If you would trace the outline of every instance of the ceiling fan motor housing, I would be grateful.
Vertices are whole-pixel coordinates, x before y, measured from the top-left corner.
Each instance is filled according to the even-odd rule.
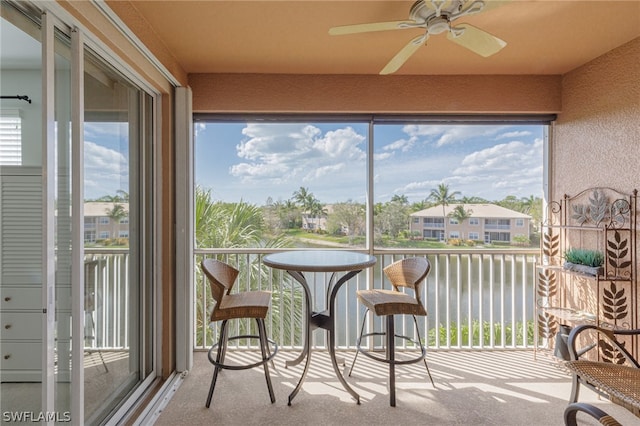
[[[450,30],[450,22],[446,14],[441,15],[443,16],[437,17],[433,17],[428,20],[426,26],[427,30],[430,35],[437,35]]]
[[[476,0],[472,1],[462,0],[454,0],[447,4],[446,10],[441,7],[447,2],[435,0],[418,0],[412,5],[409,15],[410,19],[416,22],[417,26],[427,28],[430,34],[439,34],[450,28],[451,21],[463,16],[478,13],[484,8],[485,4],[483,0]]]

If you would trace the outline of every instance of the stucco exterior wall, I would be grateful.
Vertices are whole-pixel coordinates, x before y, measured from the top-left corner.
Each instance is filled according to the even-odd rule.
[[[420,76],[322,75],[203,74],[189,74],[189,84],[193,91],[193,112],[234,113],[332,113],[447,114],[496,113],[500,114],[533,113],[559,113],[561,106],[561,77],[545,75],[524,75]]]
[[[562,110],[553,129],[550,152],[552,168],[550,176],[551,199],[559,199],[564,194],[573,195],[587,188],[597,186],[610,187],[625,192],[640,188],[640,37],[563,76],[562,83]]]
[[[550,145],[550,200],[560,200],[566,194],[572,196],[592,187],[607,187],[628,194],[640,188],[640,37],[564,75],[562,81],[562,111],[553,127]],[[600,285],[609,291],[615,287],[615,292],[622,292],[631,305],[624,304],[631,314],[620,318],[620,322],[631,328],[638,328],[637,308],[640,301],[640,296],[637,291],[638,269],[638,236],[636,231],[635,241],[636,259],[632,281],[604,282]],[[595,301],[604,307],[604,299],[595,292],[593,282],[589,281],[578,286],[567,286],[574,296],[567,301],[571,306],[596,312]],[[574,232],[566,237],[565,245],[596,249],[602,252],[606,249],[602,234],[591,232]],[[585,300],[591,300],[592,306],[585,306]],[[636,215],[636,224],[640,217]]]

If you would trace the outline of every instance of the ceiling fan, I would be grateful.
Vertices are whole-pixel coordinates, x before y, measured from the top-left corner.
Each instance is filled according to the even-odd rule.
[[[409,13],[409,20],[359,24],[333,27],[329,31],[329,35],[341,35],[380,31],[419,28],[425,28],[425,32],[409,41],[387,64],[379,74],[390,74],[396,71],[427,41],[430,36],[447,32],[448,39],[484,57],[492,56],[506,46],[506,42],[476,27],[466,23],[453,26],[453,21],[465,16],[479,13],[506,3],[506,1],[472,0],[418,0],[412,6]]]

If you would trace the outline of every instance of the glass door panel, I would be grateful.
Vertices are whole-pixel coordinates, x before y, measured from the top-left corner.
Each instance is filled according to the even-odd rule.
[[[84,180],[85,306],[85,350],[84,355],[85,423],[99,423],[109,412],[118,407],[124,399],[145,377],[143,357],[145,337],[152,338],[142,331],[143,317],[151,311],[145,296],[144,252],[150,241],[143,239],[146,222],[142,208],[144,192],[139,165],[147,162],[142,160],[143,144],[147,122],[144,115],[146,95],[87,48],[85,52],[84,97],[85,104],[84,147]]]

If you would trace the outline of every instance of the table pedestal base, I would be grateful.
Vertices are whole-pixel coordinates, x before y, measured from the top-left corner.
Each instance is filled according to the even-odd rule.
[[[309,287],[303,274],[297,271],[286,271],[292,276],[301,283],[305,291],[308,316],[307,316],[304,348],[300,355],[294,360],[290,361],[285,361],[285,368],[299,364],[305,359],[305,366],[301,377],[298,383],[287,399],[289,407],[293,399],[300,390],[308,372],[311,356],[311,335],[312,331],[318,328],[326,330],[328,335],[328,348],[333,368],[338,379],[347,392],[360,404],[359,394],[348,384],[339,368],[339,363],[344,365],[344,359],[338,360],[335,351],[335,325],[333,315],[337,291],[343,284],[360,271],[351,271],[347,273],[336,282],[329,290],[329,310],[320,312],[311,312],[311,298]]]

